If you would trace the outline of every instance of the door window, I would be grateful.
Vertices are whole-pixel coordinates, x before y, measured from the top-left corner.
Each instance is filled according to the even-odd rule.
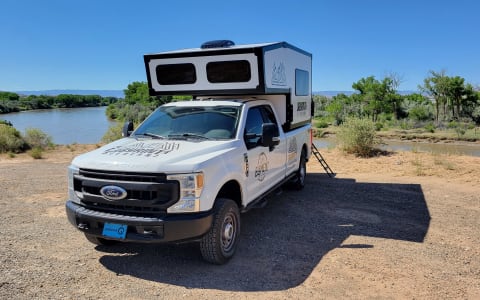
[[[275,115],[272,110],[269,106],[258,106],[249,109],[246,122],[244,138],[247,149],[251,149],[256,147],[260,145],[262,133],[262,125],[266,123],[276,123]]]

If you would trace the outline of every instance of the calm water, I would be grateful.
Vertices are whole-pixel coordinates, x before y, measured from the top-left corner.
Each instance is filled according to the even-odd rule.
[[[74,143],[85,144],[92,144],[99,143],[111,124],[112,126],[116,122],[109,121],[105,114],[106,107],[92,107],[90,108],[56,109],[50,110],[39,110],[16,113],[4,114],[0,114],[0,119],[8,120],[12,123],[14,127],[24,134],[26,128],[37,128],[51,136],[55,144],[70,144]]]
[[[397,141],[389,141],[384,145],[380,145],[379,148],[390,151],[413,151],[434,153],[445,154],[460,154],[465,155],[476,156],[480,157],[480,144],[460,144],[426,143],[419,142]],[[317,148],[332,148],[336,146],[336,140],[333,138],[324,138],[320,139],[316,139],[314,142]]]

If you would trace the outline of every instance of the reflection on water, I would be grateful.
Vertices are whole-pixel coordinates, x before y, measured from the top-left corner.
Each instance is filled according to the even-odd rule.
[[[94,144],[99,142],[110,126],[116,122],[109,121],[105,114],[106,107],[91,107],[89,108],[58,109],[48,110],[42,110],[28,111],[16,113],[4,114],[0,114],[0,118],[11,122],[15,128],[23,134],[26,128],[38,128],[52,137],[54,143],[59,144],[70,144],[74,143],[87,144]]]
[[[457,154],[475,156],[480,156],[480,144],[460,144],[438,143],[424,143],[420,142],[398,141],[384,141],[385,144],[379,146],[382,150],[393,151],[411,151],[426,152],[444,154]],[[327,149],[328,148],[334,148],[336,145],[336,140],[333,138],[324,138],[320,139],[315,139],[314,144],[319,148]]]

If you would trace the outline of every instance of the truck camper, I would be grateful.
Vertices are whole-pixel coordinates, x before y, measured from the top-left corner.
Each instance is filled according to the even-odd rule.
[[[307,162],[311,153],[311,119],[313,110],[311,88],[311,54],[285,42],[239,45],[227,40],[205,42],[201,47],[145,55],[144,59],[150,95],[193,95],[190,101],[171,102],[160,106],[137,129],[128,123],[123,129],[123,138],[93,151],[76,157],[68,168],[68,198],[66,205],[68,219],[92,243],[106,245],[119,242],[176,243],[198,241],[203,259],[214,264],[224,264],[234,255],[240,233],[242,213],[259,206],[270,193],[287,183],[297,189],[304,188]]]

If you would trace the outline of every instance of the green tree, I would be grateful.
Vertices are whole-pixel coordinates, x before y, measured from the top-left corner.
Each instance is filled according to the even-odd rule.
[[[454,119],[458,119],[462,117],[473,118],[472,114],[478,104],[478,95],[471,84],[466,84],[464,78],[459,76],[451,77],[447,76],[444,71],[438,72],[430,71],[431,76],[424,79],[424,85],[418,88],[434,99],[435,103],[435,118],[436,122]]]
[[[0,91],[0,100],[4,101],[8,100],[9,101],[18,101],[19,99],[20,98],[18,94],[12,92],[8,92]]]
[[[443,115],[446,119],[446,109],[448,101],[448,96],[449,82],[448,78],[445,74],[445,70],[439,71],[441,72],[430,71],[430,76],[424,79],[424,84],[417,87],[433,99],[435,104],[435,120],[438,125],[440,118],[440,108],[443,107]]]
[[[376,80],[374,76],[370,76],[361,79],[352,85],[352,88],[358,91],[360,95],[353,97],[356,101],[361,103],[362,110],[363,114],[371,118],[373,122],[377,122],[378,116],[382,113],[396,113],[402,99],[398,93],[396,92],[397,82],[394,78],[386,77],[381,81]]]
[[[426,97],[418,93],[406,95],[403,98],[402,107],[402,111],[404,111],[408,116],[411,119],[419,121],[425,121],[432,120],[434,116],[433,111],[433,103]]]
[[[176,100],[171,96],[161,96],[163,97],[150,96],[147,83],[143,82],[131,82],[124,91],[125,97],[124,101],[118,101],[110,105],[107,109],[106,113],[109,118],[121,121],[131,120],[137,123],[141,122],[156,108],[162,104]]]

